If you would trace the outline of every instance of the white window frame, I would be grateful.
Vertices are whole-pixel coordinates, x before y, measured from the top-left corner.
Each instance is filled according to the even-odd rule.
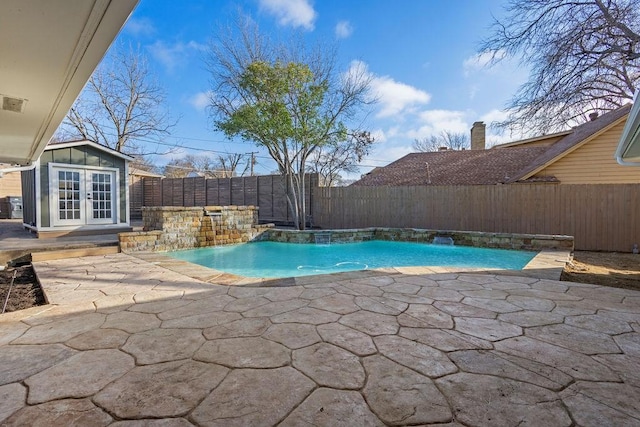
[[[119,168],[77,165],[62,163],[56,163],[48,162],[49,184],[49,201],[50,223],[52,227],[69,226],[111,225],[119,223],[120,203],[120,177]],[[60,220],[58,217],[58,203],[59,199],[58,174],[60,170],[67,171],[76,171],[80,172],[81,216],[81,220]],[[112,173],[114,177],[112,197],[112,218],[102,220],[100,219],[96,220],[92,218],[93,207],[92,200],[87,198],[87,193],[93,191],[89,186],[91,180],[90,175],[92,171],[106,173]]]

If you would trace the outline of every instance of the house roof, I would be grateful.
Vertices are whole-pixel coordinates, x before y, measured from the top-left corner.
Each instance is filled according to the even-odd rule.
[[[106,152],[114,156],[130,161],[134,160],[134,158],[128,155],[124,154],[106,146],[87,140],[75,140],[73,141],[61,141],[51,142],[45,147],[44,151],[56,149],[66,148],[86,145],[91,146],[96,149]]]
[[[624,119],[630,113],[631,105],[627,105],[606,113],[596,119],[573,128],[572,132],[549,147],[528,165],[517,174],[513,176],[506,182],[511,183],[527,179],[558,159],[564,156],[588,141]]]
[[[392,186],[431,185],[492,185],[504,182],[517,173],[534,159],[547,149],[547,147],[515,147],[510,149],[498,150],[475,150],[455,151],[451,150],[434,152],[411,153],[385,167],[376,169],[351,185],[362,186]]]
[[[631,106],[626,105],[565,132],[518,141],[485,150],[455,151],[446,151],[419,153],[412,153],[386,166],[374,170],[352,185],[363,186],[454,185],[490,185],[502,183],[529,182],[558,182],[557,178],[550,176],[534,176],[546,167],[613,126],[624,120],[629,113]],[[566,135],[549,146],[529,146],[529,143],[536,142],[546,138],[561,136]]]
[[[153,177],[162,178],[165,176],[160,174],[159,174],[134,167],[130,167],[132,168],[129,168],[129,175],[133,175],[145,177]]]
[[[492,148],[508,148],[532,143],[543,142],[548,139],[560,137],[570,134],[573,130],[569,130],[550,134],[542,135],[530,138],[494,145]]]

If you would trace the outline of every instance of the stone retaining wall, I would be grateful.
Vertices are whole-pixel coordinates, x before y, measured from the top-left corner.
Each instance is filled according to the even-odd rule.
[[[570,236],[476,232],[470,231],[447,231],[416,229],[377,228],[328,230],[310,230],[302,231],[294,230],[274,229],[272,224],[258,225],[258,208],[254,206],[207,206],[205,207],[143,207],[144,232],[119,233],[120,249],[125,252],[152,251],[165,251],[241,243],[260,240],[267,240],[294,243],[316,243],[316,237],[329,234],[331,243],[340,243],[379,240],[422,242],[432,243],[436,236],[452,238],[455,245],[466,246],[538,251],[545,249],[574,250],[574,238]]]
[[[451,237],[455,245],[466,246],[536,251],[546,249],[553,249],[574,251],[574,240],[573,236],[553,235],[519,234],[479,232],[467,231],[445,231],[418,229],[374,228],[366,228],[364,229],[319,230],[310,230],[302,231],[292,230],[272,229],[262,235],[261,239],[274,241],[294,243],[315,243],[317,235],[330,233],[330,239],[332,243],[342,243],[372,240],[381,240],[423,242],[431,243],[436,236],[443,237]]]
[[[142,232],[119,233],[120,248],[124,252],[133,252],[144,251],[161,252],[174,250],[241,243],[256,239],[274,225],[257,225],[258,219],[258,208],[254,206],[208,206],[204,207],[143,207],[142,211],[144,228]]]

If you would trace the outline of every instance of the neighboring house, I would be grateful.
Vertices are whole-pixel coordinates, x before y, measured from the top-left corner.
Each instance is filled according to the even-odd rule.
[[[66,235],[107,234],[130,231],[129,208],[128,164],[133,158],[93,142],[84,140],[49,144],[30,170],[22,171],[23,216],[24,226],[38,233],[38,237],[54,237]]]
[[[0,218],[5,219],[15,219],[22,218],[22,187],[20,184],[20,171],[8,172],[3,172],[13,170],[12,165],[0,164]]]
[[[488,185],[539,182],[561,184],[601,184],[640,183],[640,169],[625,168],[618,164],[613,155],[632,107],[628,105],[598,117],[592,115],[592,120],[568,131],[508,143],[484,150],[484,124],[477,122],[472,130],[472,149],[464,151],[444,151],[421,153],[412,153],[384,167],[374,170],[352,185],[361,186],[461,185]]]
[[[19,171],[10,172],[6,173],[2,173],[3,169],[12,169],[10,165],[0,164],[0,218],[4,219],[11,218],[18,218],[21,213],[16,211],[17,204],[15,199],[21,198],[21,177]]]

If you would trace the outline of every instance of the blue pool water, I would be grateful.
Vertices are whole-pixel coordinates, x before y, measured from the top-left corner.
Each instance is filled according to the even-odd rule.
[[[311,244],[292,244],[269,241],[171,252],[167,253],[171,257],[237,275],[258,278],[267,278],[292,277],[388,267],[415,266],[432,266],[511,269],[521,269],[535,256],[536,252],[454,246],[437,245],[418,243],[383,241],[374,240],[365,242],[323,245]]]

